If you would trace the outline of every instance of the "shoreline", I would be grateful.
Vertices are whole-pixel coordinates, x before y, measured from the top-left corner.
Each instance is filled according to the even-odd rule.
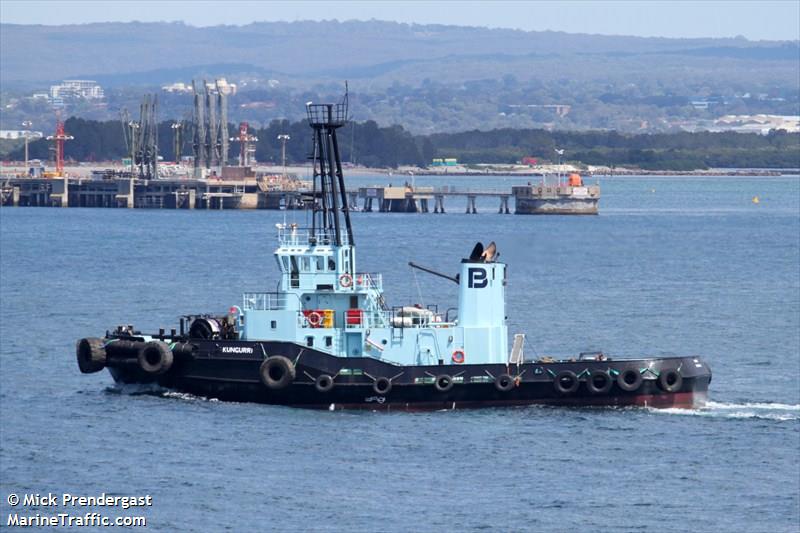
[[[590,167],[584,168],[571,165],[544,165],[533,167],[518,165],[498,165],[482,164],[468,167],[463,165],[428,168],[412,166],[400,166],[396,168],[345,166],[343,170],[344,175],[363,176],[383,175],[388,177],[399,176],[456,177],[540,177],[560,174],[579,173],[582,177],[647,176],[729,176],[772,177],[800,175],[800,168],[721,168],[686,170],[650,170],[631,168]],[[257,165],[252,167],[253,171],[260,174],[286,174],[302,180],[311,178],[312,170],[310,165],[288,165],[284,167],[269,165]],[[66,165],[64,171],[70,177],[89,177],[93,171],[110,169],[118,171],[127,170],[116,162]],[[24,165],[20,162],[4,162],[0,168],[0,175],[24,174]],[[177,178],[184,177],[181,173],[164,178]],[[164,166],[175,167],[168,163]]]

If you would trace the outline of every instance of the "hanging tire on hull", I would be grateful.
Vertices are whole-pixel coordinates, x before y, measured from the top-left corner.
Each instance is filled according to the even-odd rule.
[[[321,374],[316,378],[315,382],[315,386],[316,390],[322,393],[329,392],[334,386],[334,382],[333,378],[329,375],[325,374]]]
[[[642,383],[643,379],[639,371],[635,369],[627,369],[619,374],[616,381],[618,386],[624,391],[629,392],[633,392],[639,389]]]
[[[495,380],[495,387],[501,392],[507,392],[514,388],[516,384],[514,378],[507,374],[500,374]]]
[[[562,395],[566,395],[574,393],[578,389],[580,382],[575,373],[569,370],[564,370],[559,372],[554,379],[554,387],[557,392]]]
[[[659,379],[659,385],[665,392],[672,393],[678,391],[682,388],[683,380],[682,376],[678,370],[672,369],[661,372]]]
[[[106,366],[107,356],[103,340],[96,338],[85,338],[78,341],[76,348],[76,357],[79,368],[82,373],[94,373],[100,371]]]
[[[452,377],[446,374],[443,374],[436,377],[434,384],[436,389],[440,392],[446,392],[450,390],[453,386],[453,381]]]
[[[609,392],[613,386],[614,382],[613,378],[606,372],[601,370],[593,370],[590,374],[586,382],[587,387],[590,393],[595,394],[605,394]]]
[[[391,391],[392,387],[392,383],[390,379],[385,377],[378,377],[374,382],[372,388],[375,393],[381,395],[387,395]]]
[[[260,377],[263,384],[268,388],[274,390],[279,390],[284,388],[291,384],[295,378],[295,366],[289,359],[283,356],[271,356],[262,363],[260,369]]]
[[[141,369],[148,374],[156,375],[163,374],[171,369],[174,359],[173,354],[169,346],[163,342],[157,341],[151,341],[145,343],[139,350],[137,357],[138,364]]]

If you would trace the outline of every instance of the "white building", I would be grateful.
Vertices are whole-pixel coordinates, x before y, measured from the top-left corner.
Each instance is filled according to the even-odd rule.
[[[217,85],[219,88],[220,92],[226,95],[232,95],[237,93],[237,85],[234,83],[230,83],[224,78],[220,78],[211,82],[206,81],[206,87],[211,94],[217,94]],[[171,93],[189,93],[193,91],[192,85],[181,82],[178,82],[167,85],[161,87],[163,91]]]
[[[800,116],[792,115],[777,115],[758,114],[754,115],[726,115],[715,120],[713,131],[735,131],[745,133],[758,133],[766,135],[772,130],[778,130],[782,129],[788,132],[800,132]]]
[[[39,139],[43,137],[43,132],[38,131],[18,130],[0,130],[0,139],[9,140],[24,139],[27,133],[29,139],[32,140]]]
[[[186,84],[182,82],[178,82],[168,85],[162,86],[162,90],[166,92],[173,93],[187,93],[192,92],[192,86]]]
[[[216,92],[218,85],[220,93],[227,95],[232,95],[236,94],[237,90],[237,85],[234,83],[228,83],[225,78],[220,78],[212,82],[206,82],[206,86],[208,87],[209,91],[213,93]]]
[[[94,99],[100,99],[104,97],[104,90],[93,80],[64,80],[61,84],[50,86],[50,98],[54,100],[59,99],[73,98]]]

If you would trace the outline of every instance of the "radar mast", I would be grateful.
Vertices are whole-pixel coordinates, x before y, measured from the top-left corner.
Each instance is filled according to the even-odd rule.
[[[313,130],[313,151],[312,155],[313,173],[313,213],[310,234],[311,242],[316,242],[319,236],[332,237],[335,246],[354,245],[352,229],[336,131],[347,123],[348,103],[348,94],[346,90],[343,100],[335,104],[317,104],[310,102],[306,104],[308,120]],[[345,224],[342,228],[342,218]]]

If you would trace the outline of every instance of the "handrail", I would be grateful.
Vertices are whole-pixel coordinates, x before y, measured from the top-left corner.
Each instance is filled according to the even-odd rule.
[[[331,230],[319,229],[314,229],[314,238],[312,239],[311,228],[301,228],[293,224],[291,225],[277,224],[278,234],[278,242],[283,245],[305,246],[313,244],[329,245],[335,243],[336,239],[335,231]],[[341,245],[349,245],[348,235],[342,231],[341,238]]]
[[[279,292],[270,292],[257,291],[253,292],[244,292],[242,296],[243,303],[242,310],[282,310],[287,309],[287,297],[292,296],[298,299],[298,308],[300,302],[299,295],[293,293]]]

